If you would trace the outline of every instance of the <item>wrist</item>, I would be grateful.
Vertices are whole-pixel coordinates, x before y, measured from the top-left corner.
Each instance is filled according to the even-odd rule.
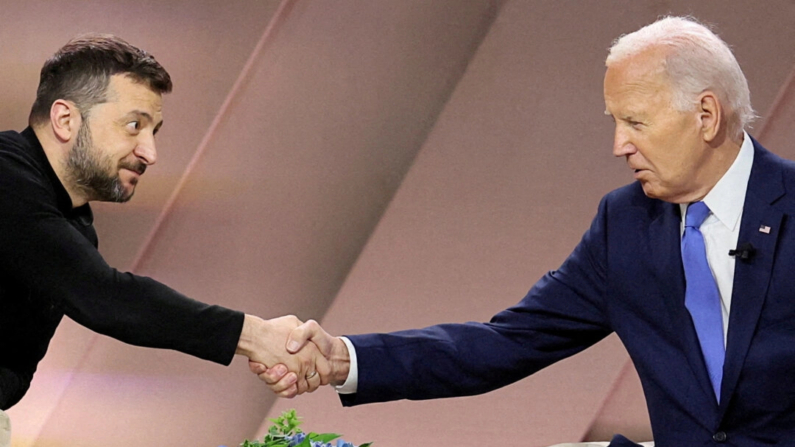
[[[347,345],[341,338],[337,337],[334,341],[334,349],[331,358],[329,359],[332,369],[330,384],[334,386],[342,386],[346,381],[350,372],[350,354]]]
[[[266,321],[258,317],[247,314],[244,317],[244,321],[243,325],[235,353],[239,355],[243,355],[251,359],[257,350],[256,346],[259,338],[256,334],[261,334],[261,325]]]

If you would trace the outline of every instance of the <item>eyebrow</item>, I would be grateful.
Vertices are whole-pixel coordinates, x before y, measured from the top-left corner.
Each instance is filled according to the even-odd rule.
[[[145,118],[150,122],[154,122],[154,118],[147,112],[140,110],[135,110],[131,111],[128,115],[130,115],[141,116]],[[164,122],[162,119],[158,124],[156,124],[154,129],[152,134],[156,134],[162,126]]]

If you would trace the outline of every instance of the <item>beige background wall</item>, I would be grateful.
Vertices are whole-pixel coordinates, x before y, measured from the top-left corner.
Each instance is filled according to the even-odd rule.
[[[601,195],[632,180],[623,162],[610,156],[612,129],[602,99],[603,60],[611,40],[667,13],[692,14],[712,24],[733,48],[748,77],[759,120],[752,133],[777,153],[794,159],[795,88],[792,84],[795,2],[705,1],[339,0],[118,1],[32,2],[4,2],[0,31],[0,128],[23,129],[42,62],[70,37],[89,30],[116,33],[153,53],[173,75],[176,90],[165,99],[165,127],[159,135],[159,163],[147,172],[131,204],[95,206],[103,255],[115,267],[154,277],[195,298],[270,317],[291,313],[320,320],[333,334],[396,330],[443,322],[482,320],[519,300],[541,275],[561,262],[586,230]],[[401,446],[407,433],[421,445],[542,445],[585,439],[607,439],[616,431],[642,441],[651,435],[635,371],[615,337],[514,385],[484,396],[428,402],[400,402],[342,409],[331,389],[291,401],[274,400],[238,358],[228,369],[177,353],[130,347],[64,321],[24,401],[11,410],[15,446],[232,446],[263,432],[269,418],[288,408],[297,408],[311,430],[343,432],[353,442],[376,441],[376,447]]]

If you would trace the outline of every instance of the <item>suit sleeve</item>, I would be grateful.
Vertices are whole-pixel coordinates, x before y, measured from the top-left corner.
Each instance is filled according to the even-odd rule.
[[[513,383],[557,361],[579,352],[601,340],[612,332],[605,307],[606,261],[606,237],[607,199],[603,199],[596,217],[578,245],[557,271],[550,272],[540,279],[518,304],[497,314],[487,323],[442,324],[421,329],[382,334],[348,336],[357,350],[359,379],[357,394],[340,395],[345,406],[402,399],[416,400],[481,394]]]

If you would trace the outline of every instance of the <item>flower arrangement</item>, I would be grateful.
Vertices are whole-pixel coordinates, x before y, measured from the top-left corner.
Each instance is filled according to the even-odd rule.
[[[357,447],[357,446],[338,438],[342,435],[331,433],[320,434],[311,432],[306,434],[298,427],[302,422],[296,414],[295,410],[284,411],[281,416],[275,419],[271,419],[272,424],[262,441],[253,441],[245,440],[239,447]],[[365,443],[358,447],[370,447],[372,443]],[[336,440],[335,444],[330,443]]]

